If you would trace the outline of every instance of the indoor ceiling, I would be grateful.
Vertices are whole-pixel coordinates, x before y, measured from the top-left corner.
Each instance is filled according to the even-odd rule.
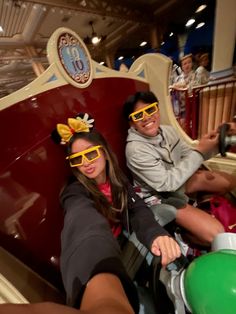
[[[158,49],[165,33],[169,31],[180,31],[202,1],[198,0],[103,0],[40,0],[36,1],[20,0],[0,0],[0,36],[0,98],[7,95],[31,82],[39,73],[33,68],[33,64],[38,64],[42,72],[48,67],[48,61],[46,55],[46,44],[52,33],[59,27],[66,27],[72,29],[85,41],[93,59],[99,62],[106,60],[106,55],[115,58],[122,54],[127,56],[140,55],[142,51],[139,45],[143,40],[147,41],[149,46]],[[93,29],[103,39],[96,47],[90,43]],[[151,32],[156,29],[156,41],[151,40]],[[207,0],[203,2],[212,2],[212,0]],[[153,47],[155,43],[157,47]]]

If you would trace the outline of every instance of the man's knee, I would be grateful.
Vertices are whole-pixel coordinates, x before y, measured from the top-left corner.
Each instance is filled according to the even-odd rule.
[[[203,190],[205,186],[211,182],[214,178],[214,177],[211,172],[212,171],[198,170],[186,181],[185,187],[185,191],[187,195],[198,192],[198,191]]]
[[[207,240],[209,244],[211,244],[216,236],[221,233],[225,232],[225,230],[222,224],[217,220],[216,219],[216,223],[212,226],[211,225],[211,229],[210,227],[207,235],[206,237],[206,241]]]

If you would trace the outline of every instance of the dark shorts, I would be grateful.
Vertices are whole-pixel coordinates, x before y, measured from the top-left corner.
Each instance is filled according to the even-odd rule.
[[[173,192],[164,192],[158,193],[158,197],[160,198],[162,204],[168,204],[173,206],[177,209],[179,209],[184,208],[187,204],[189,200],[189,199],[186,194],[182,191],[177,191]]]
[[[177,211],[179,209],[183,208],[187,205],[188,201],[188,198],[182,190],[179,190],[175,192],[167,192],[157,193],[159,194],[145,199],[145,202],[150,208],[154,214],[155,218],[159,223],[160,225],[164,226],[170,222],[176,219]]]

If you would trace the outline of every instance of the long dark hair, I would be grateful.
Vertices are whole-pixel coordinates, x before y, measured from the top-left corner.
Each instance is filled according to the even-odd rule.
[[[111,186],[112,200],[112,204],[108,201],[104,194],[99,190],[95,181],[95,180],[88,178],[79,171],[77,167],[73,167],[72,171],[74,175],[77,179],[89,192],[95,204],[96,209],[103,215],[111,221],[115,222],[119,221],[120,213],[127,208],[127,185],[128,181],[119,167],[117,159],[111,148],[103,136],[98,132],[94,130],[87,132],[75,133],[70,140],[68,144],[68,154],[70,155],[72,152],[72,145],[76,139],[84,139],[90,142],[95,145],[102,145],[106,160],[106,174],[109,180]]]

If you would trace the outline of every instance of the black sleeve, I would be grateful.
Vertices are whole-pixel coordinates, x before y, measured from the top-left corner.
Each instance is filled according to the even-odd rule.
[[[92,201],[89,197],[88,192],[77,182],[74,183],[65,188],[61,196],[61,202],[65,212],[64,226],[62,231],[61,240],[61,255],[60,262],[62,277],[67,296],[67,303],[71,306],[79,308],[82,296],[87,283],[93,276],[99,273],[109,273],[117,275],[120,279],[129,300],[136,313],[138,313],[139,304],[136,289],[130,278],[128,276],[120,258],[120,249],[118,244],[111,231],[107,220],[96,210]]]
[[[129,183],[128,188],[128,209],[131,222],[132,230],[136,233],[138,240],[148,248],[150,248],[154,239],[159,236],[166,235],[170,235],[155,219],[154,215],[151,210],[144,202],[135,192],[132,186]]]

